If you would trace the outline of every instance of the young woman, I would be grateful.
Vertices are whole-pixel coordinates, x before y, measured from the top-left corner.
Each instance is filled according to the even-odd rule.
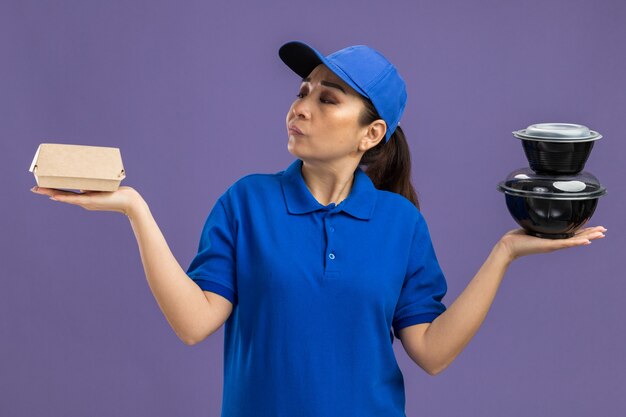
[[[586,244],[605,235],[603,226],[581,229],[573,238],[553,240],[531,237],[518,228],[503,235],[466,289],[447,309],[442,302],[447,287],[411,182],[409,148],[399,123],[406,103],[406,87],[395,67],[378,52],[366,46],[347,47],[326,57],[302,42],[288,42],[279,51],[280,58],[303,79],[297,95],[287,114],[288,150],[297,158],[283,171],[272,174],[252,174],[241,178],[220,196],[208,216],[201,235],[198,252],[186,271],[176,261],[140,193],[130,187],[120,187],[118,191],[73,193],[40,188],[33,191],[90,210],[116,211],[127,215],[135,233],[148,283],[163,313],[180,339],[188,345],[199,343],[225,324],[223,417],[302,416],[404,416],[404,381],[391,348],[395,334],[411,359],[431,376],[442,372],[468,344],[484,320],[510,262],[522,256]]]

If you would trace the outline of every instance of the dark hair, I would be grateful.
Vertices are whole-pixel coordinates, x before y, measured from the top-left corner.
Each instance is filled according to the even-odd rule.
[[[377,189],[394,192],[403,196],[413,203],[418,209],[420,208],[417,194],[411,182],[411,164],[409,148],[404,133],[398,125],[394,132],[387,142],[383,139],[375,146],[364,153],[359,164],[366,166],[365,172],[370,178]],[[376,120],[381,119],[370,100],[364,97],[360,97],[365,105],[365,110],[360,114],[359,123],[363,126],[367,125]]]

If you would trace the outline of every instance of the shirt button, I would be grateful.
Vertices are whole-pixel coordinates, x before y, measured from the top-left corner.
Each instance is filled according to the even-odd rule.
[[[331,253],[328,255],[331,260],[335,259],[335,257],[334,253]]]
[[[335,228],[331,226],[330,228],[330,232],[334,232],[335,230]]]

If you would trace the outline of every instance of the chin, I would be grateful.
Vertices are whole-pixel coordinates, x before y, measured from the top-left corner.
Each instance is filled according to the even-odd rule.
[[[287,145],[287,150],[294,156],[301,159],[302,156],[298,149],[299,148],[295,143],[294,139],[290,136]]]
[[[319,149],[308,147],[310,146],[303,145],[303,142],[294,139],[290,136],[287,146],[287,150],[295,157],[304,161],[325,161],[331,159],[333,155],[326,155],[321,153]]]

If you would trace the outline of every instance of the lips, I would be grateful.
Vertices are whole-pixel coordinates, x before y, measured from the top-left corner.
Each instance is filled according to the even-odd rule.
[[[289,125],[288,131],[291,133],[299,135],[303,135],[303,133],[297,126],[293,125]]]

